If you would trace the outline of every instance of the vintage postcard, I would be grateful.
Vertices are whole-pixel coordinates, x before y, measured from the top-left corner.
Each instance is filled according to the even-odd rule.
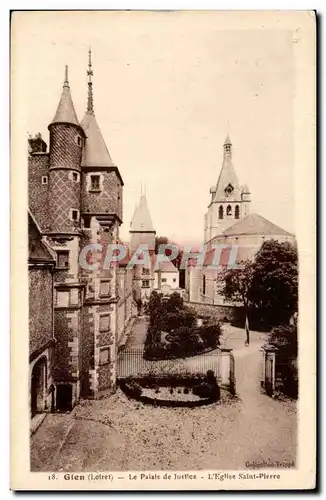
[[[11,223],[12,231],[11,488],[15,490],[267,490],[314,489],[316,484],[316,279],[315,275],[316,213],[316,20],[314,11],[14,11],[11,23]]]

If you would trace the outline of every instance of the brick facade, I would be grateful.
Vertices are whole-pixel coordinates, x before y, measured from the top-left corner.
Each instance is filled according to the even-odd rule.
[[[122,337],[133,312],[131,282],[131,271],[114,267],[104,268],[107,245],[118,242],[120,225],[122,221],[122,197],[123,183],[118,168],[112,164],[105,166],[101,162],[90,167],[82,162],[88,147],[96,151],[97,138],[93,136],[89,138],[77,120],[70,95],[69,84],[65,82],[62,97],[54,120],[49,126],[50,135],[49,154],[42,138],[37,136],[29,141],[29,205],[42,231],[44,240],[53,253],[56,263],[51,275],[39,270],[30,273],[30,331],[31,353],[42,347],[49,337],[54,342],[53,353],[47,360],[55,388],[55,406],[57,410],[69,410],[81,397],[97,397],[105,391],[115,389],[115,366],[118,340]],[[90,270],[80,265],[79,258],[85,246],[94,243],[103,245],[103,255],[98,255],[98,268]],[[98,189],[92,189],[91,175],[98,175]],[[36,368],[44,378],[45,364]],[[90,253],[92,263],[96,262],[96,253]],[[48,331],[47,324],[50,320],[53,328]],[[96,133],[100,133],[99,128],[95,126]],[[89,140],[96,141],[91,146]]]

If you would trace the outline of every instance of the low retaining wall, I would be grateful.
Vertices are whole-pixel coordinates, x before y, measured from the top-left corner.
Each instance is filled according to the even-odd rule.
[[[243,307],[241,307],[230,305],[216,305],[206,304],[195,302],[187,302],[186,304],[194,309],[199,316],[202,317],[216,320],[217,321],[225,321],[230,322],[242,317],[244,313],[243,311]]]

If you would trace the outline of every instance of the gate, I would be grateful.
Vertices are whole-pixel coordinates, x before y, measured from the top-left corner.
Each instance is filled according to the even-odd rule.
[[[230,380],[229,385],[231,394],[234,395],[236,394],[236,388],[235,369],[235,362],[233,353],[230,352]]]
[[[266,352],[265,357],[265,390],[267,394],[267,395],[272,396],[274,392],[275,388],[275,353],[273,352]]]
[[[150,374],[162,376],[196,374],[206,374],[208,370],[212,370],[217,377],[220,370],[220,350],[216,350],[212,352],[200,354],[195,356],[184,358],[161,360],[150,360],[144,359],[144,348],[135,348],[133,349],[126,349],[121,351],[118,356],[117,363],[117,379],[124,379],[130,376],[139,377]]]

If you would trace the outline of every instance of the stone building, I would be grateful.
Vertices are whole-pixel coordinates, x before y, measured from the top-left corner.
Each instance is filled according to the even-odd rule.
[[[51,389],[53,385],[53,352],[55,343],[53,317],[54,272],[55,262],[55,256],[46,243],[33,216],[29,212],[28,217],[28,269],[29,291],[29,329],[30,333],[29,342],[29,364],[30,368],[29,387],[31,416],[51,410],[54,406],[53,393]]]
[[[218,260],[219,265],[226,266],[233,261],[237,264],[244,260],[253,258],[264,241],[274,239],[282,242],[286,241],[295,242],[295,236],[274,224],[258,214],[250,213],[251,194],[247,185],[240,186],[232,160],[232,144],[228,135],[223,146],[223,159],[221,171],[216,185],[210,189],[210,201],[204,219],[204,247],[205,255],[202,266],[197,266],[197,259],[190,259],[186,274],[186,291],[190,302],[220,305],[224,304],[223,298],[219,295],[217,282],[218,270],[209,267],[216,264],[214,257],[219,254],[215,252],[217,245],[220,249]]]
[[[53,351],[52,370],[55,393],[55,408],[62,411],[71,409],[80,397],[97,397],[116,386],[115,362],[119,343],[132,317],[133,311],[133,302],[131,290],[132,276],[128,269],[104,265],[106,250],[109,244],[119,242],[119,228],[122,223],[122,209],[123,181],[119,170],[111,158],[94,113],[91,53],[89,53],[87,110],[81,123],[77,118],[70,91],[67,66],[61,97],[53,119],[49,125],[49,152],[45,142],[40,135],[29,139],[29,207],[47,244],[55,254],[56,260],[54,271],[54,334],[56,341]],[[34,327],[32,323],[30,337],[34,337]],[[31,308],[32,316],[37,313]]]

